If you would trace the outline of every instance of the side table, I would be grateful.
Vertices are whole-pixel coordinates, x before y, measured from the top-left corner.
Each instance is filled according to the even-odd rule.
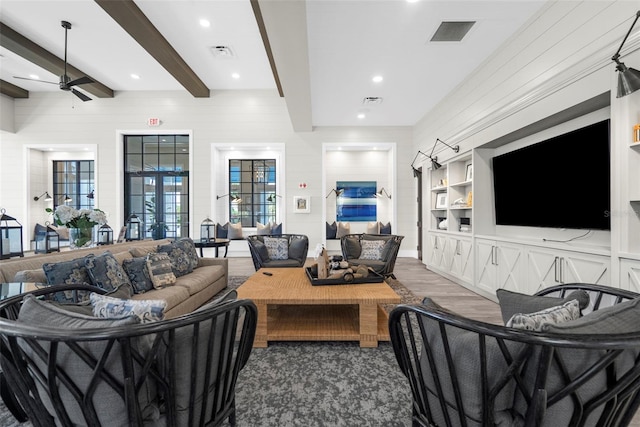
[[[226,259],[227,255],[230,239],[217,238],[215,239],[211,239],[208,241],[200,241],[194,242],[196,248],[199,248],[200,252],[200,256],[203,257],[203,248],[215,248],[215,255],[216,259],[219,255],[219,251],[218,253],[220,247],[225,247],[225,251],[224,256]]]

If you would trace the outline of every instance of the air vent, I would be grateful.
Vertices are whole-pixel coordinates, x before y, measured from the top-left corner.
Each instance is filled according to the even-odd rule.
[[[466,35],[475,23],[477,21],[443,21],[440,25],[431,39],[432,42],[460,42]]]
[[[363,100],[363,104],[366,105],[376,105],[381,104],[383,99],[380,97],[365,97]]]
[[[213,53],[216,58],[224,59],[235,58],[235,54],[233,50],[230,46],[218,45],[220,46],[214,46],[211,48]]]

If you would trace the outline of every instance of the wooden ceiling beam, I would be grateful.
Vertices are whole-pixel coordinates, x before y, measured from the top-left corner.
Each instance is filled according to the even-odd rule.
[[[28,91],[13,84],[4,80],[0,79],[0,93],[4,95],[8,96],[12,98],[29,98],[29,93]]]
[[[64,60],[58,57],[6,25],[0,22],[0,45],[38,66],[58,76],[64,75]],[[74,67],[70,64],[67,64],[67,73],[72,80],[84,76],[90,76],[94,81],[94,83],[81,85],[81,89],[99,98],[113,98],[114,95],[113,90],[82,71]]]
[[[132,0],[94,0],[98,5],[109,15],[135,40],[190,93],[195,97],[210,97],[209,89],[181,57]]]
[[[258,0],[250,0],[251,5],[256,19],[259,30],[271,68],[272,72],[278,91],[280,97],[284,97],[284,94],[280,80],[274,56],[272,51],[263,17]]]

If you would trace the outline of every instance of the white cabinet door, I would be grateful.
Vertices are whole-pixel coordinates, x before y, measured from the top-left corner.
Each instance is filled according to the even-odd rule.
[[[561,254],[563,264],[561,274],[561,283],[588,283],[606,285],[611,285],[611,266],[610,257],[606,256],[567,251]]]
[[[524,256],[524,251],[522,245],[499,242],[497,246],[497,253],[496,253],[498,272],[497,273],[498,282],[496,288],[501,288],[522,293],[526,293],[525,271],[526,265],[526,260]]]
[[[445,254],[447,247],[447,239],[445,236],[433,233],[429,233],[429,260],[428,267],[441,270],[446,270],[446,259]]]
[[[621,259],[620,264],[620,288],[628,290],[635,292],[640,293],[640,261],[636,260],[626,259]]]
[[[559,257],[556,251],[549,249],[534,247],[528,247],[527,252],[527,294],[533,294],[545,288],[560,284],[561,280]]]
[[[476,278],[475,285],[484,291],[493,294],[497,288],[497,265],[495,259],[496,242],[491,240],[476,239],[475,248],[475,261]]]
[[[472,283],[473,277],[473,261],[471,240],[455,237],[451,237],[448,245],[448,249],[451,254],[450,273],[456,277],[468,283]]]

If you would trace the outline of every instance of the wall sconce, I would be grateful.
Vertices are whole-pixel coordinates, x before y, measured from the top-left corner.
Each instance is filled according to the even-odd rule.
[[[109,245],[113,244],[113,231],[111,227],[107,224],[105,224],[98,228],[98,240],[97,244],[100,245]]]
[[[325,199],[329,197],[332,193],[335,193],[337,198],[339,196],[340,196],[344,193],[344,189],[332,189],[327,195],[325,198]]]
[[[271,194],[266,200],[269,202],[273,202],[275,201],[277,197],[279,197],[281,198],[282,196],[275,194]]]
[[[94,199],[95,197],[94,190],[92,189],[90,193],[87,196],[88,199]]]
[[[224,197],[229,196],[230,196],[230,199],[231,203],[241,203],[242,201],[242,200],[239,196],[231,194],[232,193],[226,193],[228,194],[221,195],[217,195],[216,198],[217,200]]]
[[[51,201],[54,199],[49,195],[48,191],[45,191],[44,193],[39,196],[33,197],[34,201],[37,201],[44,197],[44,200],[47,201]]]
[[[0,210],[0,259],[7,259],[16,256],[24,257],[22,234],[22,226],[16,219],[6,214],[4,208]]]
[[[440,142],[450,148],[456,153],[458,153],[460,149],[458,145],[452,146],[437,138],[435,143],[430,154],[428,155],[422,152],[423,151],[418,151],[411,164],[413,170],[413,174],[416,178],[421,172],[414,167],[414,164],[417,158],[420,154],[430,159],[432,164],[432,168],[435,170],[439,169],[443,166],[437,162],[437,156],[434,157],[433,154],[434,151],[438,142]]]
[[[208,242],[215,239],[216,223],[207,217],[200,225],[200,242]]]
[[[625,36],[618,50],[611,59],[617,64],[615,69],[619,72],[618,79],[617,98],[623,97],[632,93],[639,89],[640,89],[640,73],[638,70],[631,68],[627,68],[625,64],[619,61],[620,56],[620,52],[627,39],[639,18],[640,18],[640,11],[638,11],[634,20],[629,30]]]
[[[143,224],[136,214],[131,214],[127,219],[126,224],[126,228],[125,237],[126,241],[143,240]]]
[[[72,198],[70,198],[66,193],[64,196],[64,203],[67,203],[72,202]]]
[[[378,198],[385,196],[389,199],[391,199],[391,195],[387,193],[383,186],[379,191],[374,194],[375,197]]]

